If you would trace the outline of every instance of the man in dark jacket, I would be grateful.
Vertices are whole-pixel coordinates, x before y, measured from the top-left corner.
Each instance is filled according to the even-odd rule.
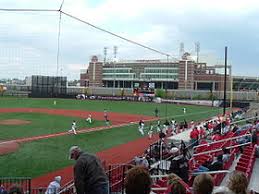
[[[188,161],[184,155],[182,154],[179,155],[175,157],[171,160],[170,171],[170,172],[174,173],[180,177],[184,182],[188,183],[188,171],[189,167],[188,165]]]
[[[72,146],[69,151],[69,157],[70,159],[74,159],[76,162],[74,166],[74,181],[77,193],[78,194],[109,194],[109,188],[107,175],[106,175],[104,170],[99,159],[94,155],[84,152],[82,152],[80,148],[77,146]]]
[[[218,155],[220,156],[217,156],[216,160],[213,161],[208,167],[209,171],[216,171],[223,170],[223,155]]]

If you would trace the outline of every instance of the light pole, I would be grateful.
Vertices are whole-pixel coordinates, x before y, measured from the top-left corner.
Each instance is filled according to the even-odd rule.
[[[114,92],[115,88],[115,75],[116,77],[115,72],[115,61],[113,61],[113,93],[112,91],[114,97],[115,95],[115,90]]]
[[[117,48],[119,47],[115,46],[113,48],[114,55],[113,66],[113,96],[115,96],[115,82],[116,76],[115,65],[117,53]]]
[[[223,116],[225,116],[226,110],[226,93],[227,87],[226,89],[227,85],[226,83],[227,81],[227,47],[225,47],[225,67],[224,82],[224,102],[223,106],[224,104],[223,111]]]
[[[165,86],[165,96],[167,100],[167,91],[168,93],[167,88],[168,90],[169,75],[168,71],[169,65],[168,66],[169,62],[169,55],[167,55],[167,66],[166,64],[167,68],[167,71],[166,69],[167,75],[166,73],[167,78],[166,81],[167,79]],[[166,119],[167,121],[167,111],[168,113],[167,108],[167,102],[166,104],[166,108],[165,113]]]

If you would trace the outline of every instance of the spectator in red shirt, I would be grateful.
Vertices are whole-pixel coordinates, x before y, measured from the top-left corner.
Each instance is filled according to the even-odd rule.
[[[210,132],[213,130],[213,126],[212,122],[209,122],[208,124],[208,128]]]
[[[192,143],[194,147],[195,146],[198,144],[199,132],[197,128],[198,127],[194,127],[191,132],[190,135],[191,141],[191,145]]]
[[[204,138],[206,134],[206,133],[203,127],[200,127],[199,132],[199,136],[200,138]]]
[[[219,133],[216,133],[216,134],[212,136],[212,140],[215,141],[217,141],[221,139],[221,137]]]

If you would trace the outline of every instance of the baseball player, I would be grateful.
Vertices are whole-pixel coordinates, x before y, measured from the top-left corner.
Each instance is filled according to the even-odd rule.
[[[158,113],[159,111],[157,107],[156,108],[154,112],[155,112],[155,117],[158,117]]]
[[[162,130],[162,131],[166,136],[167,132],[167,126],[165,125],[163,125]]]
[[[87,120],[86,118],[86,123],[87,121],[90,125],[92,122],[92,118],[91,114],[89,114]]]
[[[175,134],[176,132],[176,122],[174,118],[171,120],[171,121],[172,134]]]
[[[151,123],[150,128],[148,132],[148,135],[149,139],[152,139],[153,131],[153,125]]]
[[[110,122],[108,118],[108,113],[106,109],[104,109],[104,119],[107,126],[111,125],[110,124]]]
[[[139,121],[139,125],[138,129],[142,136],[144,136],[144,130],[143,132],[144,126],[144,121],[142,120]]]
[[[184,107],[183,109],[183,113],[186,114],[186,108]]]
[[[157,123],[157,132],[160,132],[161,130],[160,126],[161,128],[160,120],[158,120]]]
[[[75,119],[72,123],[71,130],[70,128],[69,132],[74,132],[72,133],[77,134],[76,129],[76,123]]]

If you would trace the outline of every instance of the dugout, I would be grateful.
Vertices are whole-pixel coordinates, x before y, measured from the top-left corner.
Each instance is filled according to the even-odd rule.
[[[48,98],[51,97],[65,97],[67,94],[67,77],[55,76],[45,76],[33,75],[31,81],[31,87],[32,85],[30,97],[44,97]]]

